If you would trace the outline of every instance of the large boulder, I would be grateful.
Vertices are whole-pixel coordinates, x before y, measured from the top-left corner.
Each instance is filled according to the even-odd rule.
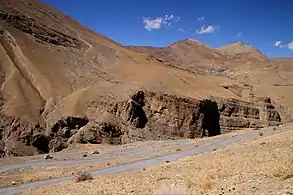
[[[67,143],[69,144],[76,143],[86,143],[97,144],[101,142],[101,139],[98,132],[99,126],[94,123],[89,123],[89,124],[83,127],[77,131],[77,133],[70,138]]]
[[[50,135],[49,150],[55,152],[61,151],[62,150],[68,146],[68,143],[72,143],[72,140],[76,137],[72,136],[77,133],[80,129],[88,124],[89,120],[87,117],[74,117],[71,116],[64,118],[57,121],[49,130],[48,134]],[[80,133],[83,136],[82,130]],[[85,135],[89,135],[86,132]],[[88,143],[86,142],[80,142],[83,143]]]
[[[60,136],[55,137],[53,140],[52,138],[49,144],[49,147],[52,152],[56,152],[60,151],[64,149],[68,146],[67,144],[67,140],[69,140]]]
[[[112,113],[120,117],[126,122],[130,125],[135,128],[144,128],[146,125],[148,121],[147,117],[143,108],[145,105],[145,95],[143,91],[137,91],[132,95],[128,101],[125,101],[119,104],[117,104],[117,109],[113,109],[117,111]]]
[[[57,135],[64,134],[61,136],[66,136],[67,129],[68,130],[74,129],[78,129],[86,125],[89,121],[90,120],[86,117],[74,117],[70,116],[63,119],[58,120],[53,126],[51,129],[51,133],[59,134]]]
[[[97,144],[101,143],[116,144],[121,144],[122,142],[122,137],[125,131],[125,126],[123,121],[118,117],[112,114],[105,112],[100,117],[100,118],[95,121],[90,122],[85,126],[78,130],[78,132],[69,139],[67,143],[69,144],[76,143],[86,143]]]

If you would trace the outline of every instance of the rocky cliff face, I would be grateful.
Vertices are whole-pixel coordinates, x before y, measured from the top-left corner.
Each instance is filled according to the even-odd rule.
[[[280,124],[281,118],[271,103],[269,98],[260,98],[258,103],[252,103],[236,100],[229,100],[218,98],[214,98],[202,100],[198,100],[149,91],[138,91],[127,100],[120,102],[106,104],[102,104],[101,109],[102,114],[95,120],[90,120],[86,117],[69,117],[58,120],[53,126],[48,126],[46,131],[38,131],[32,129],[23,136],[8,136],[5,145],[5,151],[6,155],[14,155],[31,154],[38,152],[60,151],[65,148],[70,144],[75,143],[90,143],[97,144],[102,143],[119,144],[152,139],[156,140],[163,139],[198,138],[206,136],[213,136],[233,130],[244,128],[260,127]],[[21,129],[15,129],[11,135],[18,133],[23,133]],[[18,140],[8,141],[16,137],[20,138]],[[24,151],[18,152],[19,147]]]
[[[280,115],[279,114],[271,103],[270,101],[266,101],[267,98],[261,99],[257,102],[253,103],[233,99],[229,100],[214,98],[218,105],[218,108],[221,116],[220,119],[220,125],[223,133],[228,131],[237,129],[242,128],[257,128],[274,125],[279,125],[281,121]]]

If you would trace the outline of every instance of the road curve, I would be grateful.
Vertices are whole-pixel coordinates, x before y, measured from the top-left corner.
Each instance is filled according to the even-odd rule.
[[[234,143],[254,136],[258,134],[258,131],[253,131],[243,134],[237,135],[220,140],[214,142],[208,145],[205,145],[178,152],[171,153],[149,158],[142,159],[116,165],[110,166],[95,170],[90,171],[94,176],[98,175],[111,174],[132,171],[134,170],[148,167],[169,161],[175,161],[181,158],[189,156],[197,155],[202,153],[211,152],[217,149],[223,148]],[[54,184],[65,181],[72,180],[74,176],[69,176],[67,177],[62,177],[54,179],[48,179],[34,182],[26,183],[14,186],[11,186],[0,188],[0,194],[7,195],[19,193],[23,191],[31,189],[45,186]],[[260,132],[273,132],[273,127],[260,130]],[[291,127],[293,128],[293,124],[287,124],[281,127],[283,128],[286,127],[286,128]],[[144,150],[143,148],[139,150]]]

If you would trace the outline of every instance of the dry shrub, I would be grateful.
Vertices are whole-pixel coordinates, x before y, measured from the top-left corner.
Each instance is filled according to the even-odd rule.
[[[195,184],[193,181],[189,180],[187,180],[186,185],[187,188],[190,188],[196,185]]]
[[[289,179],[293,177],[293,169],[291,168],[289,167],[291,166],[282,165],[284,166],[274,167],[276,168],[272,169],[272,173],[274,177],[276,177],[280,178],[284,180]]]
[[[253,128],[253,130],[260,130],[260,128],[256,127],[257,128]]]
[[[80,171],[82,172],[77,172],[79,173],[75,174],[75,181],[77,182],[81,182],[89,180],[92,180],[93,178],[93,176],[89,173],[84,171]]]
[[[263,136],[263,132],[259,132],[259,134],[258,132],[259,136]]]
[[[282,179],[287,180],[285,179],[289,179],[293,177],[293,172],[289,173],[287,173],[283,175]]]
[[[213,182],[209,181],[205,182],[200,184],[200,188],[204,190],[208,190],[212,189],[213,185]]]
[[[154,191],[153,195],[187,195],[187,194],[184,188],[178,187],[164,187],[160,188]]]

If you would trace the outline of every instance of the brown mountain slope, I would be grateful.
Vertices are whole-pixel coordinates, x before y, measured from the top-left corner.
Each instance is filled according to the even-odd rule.
[[[238,42],[228,45],[223,46],[218,49],[220,51],[227,55],[233,55],[242,54],[246,54],[258,59],[262,59],[264,60],[267,58],[262,53],[250,45],[245,45],[245,43],[241,41],[238,41]]]
[[[221,65],[224,64],[224,60],[225,60],[217,50],[209,47],[203,44],[198,41],[191,39],[187,39],[174,43],[169,46],[160,48],[148,47],[141,47],[137,46],[137,47],[132,46],[128,47],[132,50],[149,54],[158,58],[162,59],[167,62],[178,67],[190,70],[194,72],[200,72],[201,69],[209,70],[218,69],[222,69]]]
[[[271,104],[269,100],[264,99],[252,102],[244,102],[245,98],[237,92],[245,89],[244,85],[223,76],[210,76],[198,75],[140,53],[130,50],[111,40],[88,29],[57,10],[45,4],[31,0],[1,0],[0,5],[0,23],[1,35],[0,55],[1,77],[1,110],[0,151],[6,155],[19,155],[32,154],[38,152],[58,151],[73,143],[123,143],[146,139],[164,139],[186,137],[192,138],[208,135],[215,135],[225,131],[242,127],[251,127],[278,124],[280,120],[279,114]],[[203,55],[210,61],[223,61],[222,57],[217,50],[212,49],[198,43],[187,41],[169,47],[173,50],[179,51],[186,47],[194,47],[201,52],[198,58]],[[240,86],[244,88],[238,89],[223,88],[223,84],[231,86]],[[192,52],[188,54],[192,58]],[[203,60],[199,59],[196,63]]]
[[[277,68],[282,70],[284,71],[293,72],[293,58],[276,58],[272,59],[272,60],[276,65]]]
[[[271,61],[264,55],[259,51],[250,45],[245,45],[243,42],[239,41],[235,43],[218,48],[212,48],[203,44],[198,41],[189,38],[184,40],[173,43],[170,46],[158,48],[153,47],[133,46],[127,46],[132,50],[152,55],[176,66],[196,72],[207,73],[214,73],[221,72],[221,70],[234,69],[240,69],[250,67],[257,69],[262,68],[267,68],[272,66]],[[219,71],[207,71],[210,69],[214,69]],[[256,63],[259,66],[255,66]]]
[[[205,75],[223,75],[233,80],[249,86],[249,90],[251,95],[272,97],[275,102],[291,109],[293,108],[292,99],[292,95],[293,73],[290,59],[269,59],[258,50],[249,45],[246,45],[242,42],[238,42],[218,48],[211,48],[195,40],[187,39],[182,41],[176,42],[169,46],[160,48],[142,47],[129,47],[130,49],[157,57],[175,66]],[[247,91],[243,86],[239,86],[242,90]],[[281,86],[285,86],[285,88],[279,87]]]

